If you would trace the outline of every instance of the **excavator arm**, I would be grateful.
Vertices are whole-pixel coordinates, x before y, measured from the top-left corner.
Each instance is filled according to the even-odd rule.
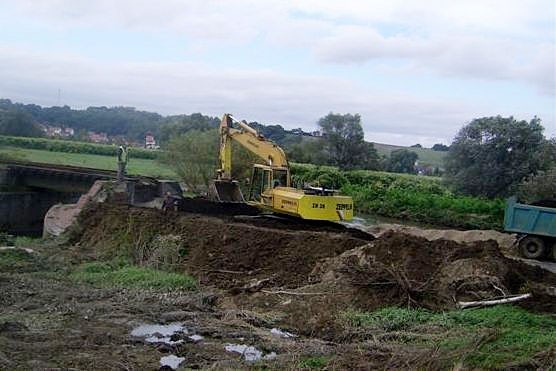
[[[285,153],[281,148],[271,141],[266,139],[244,121],[238,121],[229,114],[224,114],[220,126],[220,160],[219,179],[226,180],[231,180],[232,158],[232,142],[235,141],[245,148],[259,157],[269,166],[287,168],[289,167]],[[238,127],[233,127],[235,123]]]

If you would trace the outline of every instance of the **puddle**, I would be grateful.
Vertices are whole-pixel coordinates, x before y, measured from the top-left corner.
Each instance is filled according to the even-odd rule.
[[[263,357],[263,352],[252,346],[241,344],[227,344],[225,347],[226,351],[241,354],[245,360],[250,362],[255,361],[262,359],[273,359],[278,355],[274,352],[272,352],[264,356]]]
[[[270,330],[271,334],[285,338],[295,338],[298,336],[296,335],[291,333],[277,328],[273,328]]]
[[[195,334],[196,335],[192,335],[188,337],[188,338],[194,342],[198,342],[204,339],[203,336]]]
[[[161,357],[160,362],[161,366],[167,366],[172,368],[173,369],[177,369],[179,366],[185,359],[184,357],[178,357],[174,355],[171,355],[167,356]]]
[[[164,325],[144,324],[137,327],[132,330],[131,333],[132,336],[140,337],[144,337],[146,342],[151,343],[164,343],[172,345],[183,343],[183,340],[177,340],[175,341],[171,340],[172,335],[182,332],[183,333],[187,333],[187,329],[180,323],[177,322]]]

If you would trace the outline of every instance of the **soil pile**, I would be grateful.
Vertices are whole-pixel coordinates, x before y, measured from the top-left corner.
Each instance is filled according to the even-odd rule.
[[[327,227],[319,232],[315,226],[311,226],[305,230],[284,228],[284,221],[249,219],[241,222],[233,218],[217,217],[186,213],[164,213],[158,210],[146,209],[115,205],[98,204],[82,213],[79,223],[81,227],[73,234],[73,239],[78,239],[82,245],[96,248],[99,254],[120,255],[124,252],[135,257],[142,256],[136,264],[149,259],[143,255],[159,236],[171,235],[179,237],[181,248],[183,252],[182,269],[195,274],[203,284],[207,284],[226,289],[239,289],[253,280],[265,280],[266,285],[293,288],[307,285],[309,274],[319,260],[339,255],[357,246],[362,246],[368,242],[360,232],[356,233],[348,229],[334,229]]]
[[[319,277],[323,283],[336,286],[346,286],[346,290],[351,290],[358,306],[368,309],[389,305],[406,305],[437,309],[453,308],[458,301],[476,301],[526,292],[533,292],[533,299],[527,302],[532,308],[547,311],[556,311],[556,297],[551,291],[556,284],[556,274],[503,257],[496,242],[492,240],[475,242],[467,244],[446,240],[429,240],[406,234],[391,231],[365,246],[347,252],[336,258],[331,259],[313,271],[313,275]]]

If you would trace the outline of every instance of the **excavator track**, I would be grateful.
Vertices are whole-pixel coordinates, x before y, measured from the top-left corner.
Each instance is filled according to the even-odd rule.
[[[242,202],[222,202],[209,200],[201,197],[194,198],[184,198],[179,200],[178,205],[178,211],[186,213],[190,213],[213,216],[226,219],[232,222],[250,224],[258,227],[296,231],[326,232],[333,233],[344,233],[356,238],[364,240],[371,241],[375,239],[373,235],[367,232],[354,227],[331,221],[311,220],[303,219],[287,215],[264,212],[258,208]]]

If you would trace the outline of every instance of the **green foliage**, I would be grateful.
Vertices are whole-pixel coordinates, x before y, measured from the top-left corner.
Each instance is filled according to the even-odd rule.
[[[516,121],[513,117],[505,118],[498,116],[476,119],[461,129],[455,138],[451,146],[446,159],[446,180],[456,191],[475,196],[496,197],[508,195],[512,187],[520,182],[526,177],[543,169],[547,165],[542,157],[542,150],[546,144],[540,119],[534,118],[530,122],[522,121]]]
[[[343,170],[356,168],[365,169],[378,169],[378,155],[372,144],[364,141],[364,135],[362,127],[360,123],[361,119],[360,114],[343,114],[345,115],[330,113],[328,115],[320,119],[318,123],[323,132],[323,138],[330,161],[329,163],[338,167]]]
[[[399,149],[391,152],[390,157],[388,161],[388,171],[398,173],[406,173],[411,174],[415,173],[415,164],[419,156],[414,152],[410,151],[406,149]],[[417,148],[422,148],[420,147],[414,147]]]
[[[439,151],[435,151],[431,149],[425,148],[417,148],[398,146],[379,143],[374,143],[374,146],[380,156],[387,158],[389,157],[392,151],[399,149],[406,149],[417,154],[418,156],[420,166],[444,169],[444,159],[446,156],[446,152]]]
[[[1,250],[0,251],[0,272],[26,272],[35,271],[41,268],[43,263],[39,257],[34,254],[18,248]]]
[[[519,185],[518,190],[518,197],[522,202],[529,203],[544,200],[556,200],[556,167],[553,168],[528,178]]]
[[[195,113],[190,115],[184,115],[174,116],[168,119],[168,122],[164,123],[160,128],[160,142],[163,144],[167,144],[173,139],[181,136],[192,130],[201,131],[211,130],[218,128],[220,121],[218,118],[203,115],[199,113]]]
[[[40,138],[30,138],[7,136],[0,136],[0,145],[23,148],[32,149],[45,150],[53,152],[91,154],[109,156],[116,156],[118,147],[114,145],[106,145],[65,140],[60,140]],[[134,147],[129,147],[130,158],[154,159],[158,158],[160,152]]]
[[[27,114],[23,111],[14,109],[4,110],[0,108],[0,135],[7,135],[27,137],[38,137],[42,136],[42,131],[30,115]]]
[[[204,131],[192,130],[181,136],[173,139],[169,142],[167,151],[162,161],[172,167],[176,173],[186,185],[189,191],[197,193],[206,191],[209,181],[215,177],[217,165],[218,141],[218,135],[216,130]]]
[[[43,107],[33,104],[27,104],[13,103],[9,100],[5,99],[0,99],[0,109],[13,109],[25,112],[36,122],[69,127],[81,132],[91,131],[100,132],[104,132],[111,136],[122,135],[143,142],[146,131],[150,131],[158,135],[159,126],[168,119],[156,113],[136,110],[134,107],[89,107],[83,110],[72,109],[68,106],[63,106]]]
[[[439,143],[435,144],[434,144],[431,149],[434,151],[441,151],[445,152],[449,150],[449,146]]]
[[[307,183],[339,189],[345,194],[353,198],[356,212],[379,215],[401,219],[406,219],[424,223],[466,228],[493,228],[500,229],[503,221],[504,203],[502,199],[489,200],[482,198],[456,195],[443,185],[438,178],[359,170],[342,172],[332,167],[320,167],[308,165],[292,164],[292,178],[298,186]]]
[[[75,280],[80,282],[84,282],[95,285],[104,286],[134,288],[150,288],[163,290],[184,289],[191,290],[196,289],[197,285],[196,281],[191,277],[183,274],[166,272],[148,268],[133,266],[116,266],[102,262],[94,262],[81,265],[70,277]]]
[[[314,357],[305,358],[299,362],[298,367],[300,369],[323,369],[327,365],[329,361],[329,357],[323,356],[316,356]]]
[[[436,313],[421,309],[393,308],[384,308],[374,312],[366,312],[352,311],[342,313],[340,319],[355,327],[365,327],[385,331],[397,331],[418,332],[424,334],[429,333],[440,327],[442,332],[448,331],[449,336],[435,341],[433,346],[462,353],[464,364],[472,368],[502,368],[507,365],[527,362],[536,354],[553,348],[556,343],[556,318],[549,315],[534,314],[518,307],[506,305],[471,310],[455,311]]]

